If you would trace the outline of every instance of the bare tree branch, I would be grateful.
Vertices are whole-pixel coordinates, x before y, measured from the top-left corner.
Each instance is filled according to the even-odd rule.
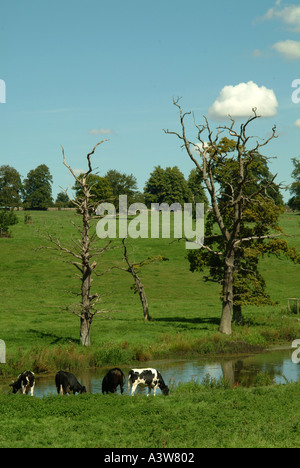
[[[282,235],[282,233],[280,234],[269,235],[259,236],[251,236],[246,238],[242,238],[235,241],[234,244],[236,246],[242,242],[248,242],[254,240],[271,239],[278,237]]]

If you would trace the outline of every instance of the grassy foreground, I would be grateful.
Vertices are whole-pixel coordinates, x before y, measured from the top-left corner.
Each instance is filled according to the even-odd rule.
[[[48,249],[38,250],[42,246],[47,247],[51,246],[42,236],[48,231],[60,237],[62,243],[70,246],[78,234],[71,222],[79,222],[74,211],[49,211],[45,212],[31,212],[32,224],[24,224],[24,213],[18,211],[19,223],[12,227],[13,238],[0,240],[1,261],[0,266],[0,338],[6,342],[6,365],[0,365],[0,374],[7,375],[29,368],[37,372],[55,372],[57,368],[73,369],[92,366],[115,365],[161,358],[244,352],[300,338],[299,317],[286,311],[287,297],[300,297],[299,284],[299,265],[294,265],[284,257],[279,258],[267,257],[261,260],[261,270],[266,280],[269,293],[277,305],[260,307],[248,306],[242,310],[247,324],[241,327],[233,327],[232,337],[222,336],[218,331],[221,309],[218,284],[203,281],[201,274],[190,273],[184,242],[170,243],[169,239],[146,239],[128,240],[130,259],[137,261],[160,254],[167,257],[169,261],[147,265],[141,272],[149,302],[152,321],[144,324],[140,300],[131,290],[132,280],[130,275],[115,269],[106,275],[94,278],[93,290],[102,296],[102,312],[92,324],[91,349],[83,349],[78,345],[79,329],[79,318],[65,309],[74,310],[76,298],[70,291],[79,292],[79,281],[74,276],[75,270],[72,265],[62,262],[58,253]],[[300,250],[299,224],[300,218],[297,213],[285,213],[280,221],[284,230],[290,235],[289,243]],[[103,272],[113,265],[122,265],[122,251],[116,248],[100,257],[98,272]],[[118,247],[119,240],[115,240],[113,246]]]
[[[260,447],[300,447],[300,384],[290,384],[267,387],[227,389],[205,388],[198,384],[192,382],[178,386],[167,398],[162,395],[147,397],[138,394],[134,397],[117,395],[82,395],[66,397],[56,396],[39,399],[20,395],[0,396],[1,417],[0,434],[0,447],[27,447],[34,448],[41,447],[84,448],[88,447],[117,448],[149,448]]]

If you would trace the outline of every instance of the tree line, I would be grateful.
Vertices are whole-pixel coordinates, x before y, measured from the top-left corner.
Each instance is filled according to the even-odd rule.
[[[164,168],[156,166],[147,180],[143,193],[138,190],[137,180],[133,174],[125,174],[115,170],[110,170],[102,177],[96,174],[89,174],[88,180],[95,203],[99,203],[103,201],[109,201],[118,206],[118,196],[127,195],[128,203],[141,202],[150,207],[151,203],[178,203],[182,205],[186,203],[208,203],[201,180],[200,175],[196,169],[192,169],[187,180],[177,166]],[[46,210],[50,207],[74,207],[66,191],[59,192],[54,202],[52,195],[52,188],[53,178],[48,167],[43,163],[29,172],[23,182],[20,174],[15,168],[8,165],[0,166],[0,208],[5,210],[21,207],[26,210]],[[73,187],[76,198],[82,194],[80,184],[76,181]]]
[[[150,207],[151,203],[180,203],[203,203],[208,204],[203,176],[197,168],[191,170],[187,180],[177,166],[163,168],[159,165],[154,168],[146,182],[143,193],[137,189],[137,180],[133,174],[128,175],[115,170],[110,170],[102,177],[95,174],[90,174],[89,179],[94,199],[99,203],[103,201],[109,201],[118,206],[118,195],[127,195],[128,203],[141,202]],[[8,165],[0,165],[0,209],[7,209],[22,207],[26,210],[46,210],[50,207],[74,207],[65,191],[58,192],[55,202],[52,196],[52,188],[53,178],[48,167],[44,164],[30,170],[23,182],[19,172],[14,168]],[[291,197],[287,204],[292,210],[300,210],[300,159],[292,158],[294,169],[292,173],[293,182],[290,187]],[[266,161],[261,156],[260,165],[256,167],[257,175],[261,178],[267,176],[272,177]],[[280,190],[275,191],[269,189],[269,194],[278,206],[283,204],[283,199]],[[233,148],[233,140],[223,138],[220,148],[224,153]],[[222,169],[219,161],[219,183],[222,177],[221,171],[223,171],[223,177],[230,174],[229,168],[223,164]],[[80,186],[75,183],[74,188],[76,196],[80,196]]]
[[[115,170],[109,170],[103,177],[93,174],[88,176],[94,197],[99,202],[108,200],[117,205],[119,195],[127,195],[129,204],[136,202],[145,203],[149,208],[152,203],[197,203],[208,203],[202,176],[199,170],[195,169],[191,170],[187,180],[177,166],[163,168],[157,165],[150,175],[145,185],[144,192],[138,191],[137,180],[132,173],[128,175]],[[22,207],[26,210],[46,210],[50,207],[73,207],[66,192],[62,191],[58,193],[55,202],[52,196],[52,188],[53,178],[48,167],[43,164],[29,171],[24,181],[16,169],[8,165],[0,165],[0,209],[8,209]],[[293,182],[290,187],[291,197],[287,204],[292,210],[300,210],[300,159],[292,158],[294,169],[292,173]],[[272,176],[266,163],[261,160],[260,177],[267,175]],[[275,200],[276,204],[283,204],[282,194],[277,189]],[[222,143],[224,152],[230,148],[230,140],[225,138]],[[81,190],[76,184],[73,188],[78,196]],[[223,173],[227,173],[227,168],[223,166]]]

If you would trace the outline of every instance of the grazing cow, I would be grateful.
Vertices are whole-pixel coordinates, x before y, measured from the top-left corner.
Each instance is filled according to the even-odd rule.
[[[102,393],[115,393],[117,389],[118,385],[120,385],[120,390],[122,395],[123,393],[123,387],[125,383],[125,376],[121,369],[117,368],[110,369],[103,379],[102,384]]]
[[[31,397],[32,396],[33,396],[35,384],[35,377],[33,372],[29,371],[26,371],[19,375],[17,380],[11,384],[9,385],[13,388],[13,392],[15,395],[19,390],[23,394],[28,394],[30,390]]]
[[[155,369],[149,368],[144,369],[130,369],[128,377],[128,389],[130,392],[130,384],[132,385],[131,392],[132,397],[137,387],[137,386],[148,387],[148,397],[151,393],[151,388],[153,388],[154,397],[157,389],[159,387],[164,395],[169,395],[169,390],[168,386],[166,386],[164,381],[160,373]]]
[[[68,372],[63,371],[59,371],[56,375],[55,378],[55,382],[58,394],[61,393],[62,395],[64,394],[73,392],[73,394],[78,393],[83,394],[81,393],[86,393],[86,388],[79,383],[74,375]]]

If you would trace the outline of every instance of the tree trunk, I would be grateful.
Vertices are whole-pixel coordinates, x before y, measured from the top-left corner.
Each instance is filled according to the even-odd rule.
[[[225,258],[224,277],[223,286],[222,313],[219,331],[225,334],[231,335],[231,327],[233,312],[233,282],[234,260],[234,253],[233,248],[230,254]]]
[[[143,285],[141,289],[139,289],[139,293],[143,308],[144,314],[144,320],[146,321],[150,321],[151,319],[150,315],[149,314],[149,308],[147,298],[143,287]]]
[[[85,196],[84,201],[82,204],[83,208],[83,219],[82,242],[82,251],[81,255],[82,259],[82,269],[83,273],[82,277],[81,294],[82,299],[81,310],[81,314],[80,341],[83,346],[90,346],[90,330],[93,317],[92,313],[91,290],[91,278],[92,270],[90,264],[90,248],[89,225],[89,210],[88,206],[89,194],[89,189],[84,185],[84,192]]]
[[[242,313],[242,308],[240,304],[234,304],[233,307],[233,322],[238,325],[243,325],[244,321]]]
[[[91,322],[91,318],[87,315],[89,314],[84,314],[84,316],[80,318],[80,343],[84,346],[90,346],[90,338]]]
[[[136,273],[134,269],[132,267],[132,274],[135,280],[136,287],[139,294],[143,309],[144,315],[144,320],[146,321],[150,321],[151,319],[150,315],[149,314],[149,308],[147,299],[143,284],[142,283],[139,277]]]
[[[81,321],[80,330],[80,341],[82,345],[86,346],[90,346],[90,333],[93,316],[91,312],[92,308],[90,297],[91,273],[87,273],[90,269],[89,267],[84,269],[87,270],[83,276],[82,283],[82,289],[81,293],[82,297],[81,312],[80,323]]]

